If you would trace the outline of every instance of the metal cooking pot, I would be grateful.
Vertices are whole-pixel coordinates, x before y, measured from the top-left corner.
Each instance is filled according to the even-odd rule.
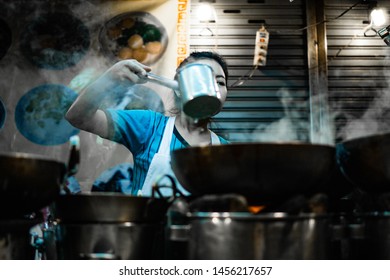
[[[364,227],[364,241],[366,250],[365,251],[365,257],[368,259],[383,259],[390,260],[390,253],[389,249],[390,243],[390,238],[389,234],[390,230],[390,216],[388,212],[382,213],[368,213],[363,215]]]
[[[378,260],[390,260],[390,234],[389,236],[390,228],[390,216],[389,212],[366,212],[368,213],[363,213],[353,216],[354,220],[348,226],[348,230],[350,234],[349,239],[350,254],[349,259]]]
[[[59,162],[37,155],[21,153],[0,153],[0,216],[11,217],[19,216],[28,213],[38,210],[48,205],[59,195],[60,187],[63,182],[66,172],[66,167],[64,163]]]
[[[57,250],[58,258],[63,259],[153,259],[162,258],[164,239],[163,234],[166,217],[166,212],[170,204],[169,199],[150,197],[139,197],[115,193],[83,193],[72,195],[62,195],[53,203],[53,214],[58,221],[56,228]]]
[[[257,144],[236,144],[201,147],[193,147],[176,150],[171,152],[171,163],[173,171],[183,187],[195,196],[211,194],[234,193],[244,195],[250,204],[267,203],[274,200],[283,199],[299,194],[313,194],[317,192],[326,192],[331,186],[320,184],[324,179],[331,175],[336,167],[335,156],[335,148],[331,146],[296,143],[261,143]]]
[[[210,66],[204,64],[192,63],[179,69],[178,74],[178,78],[183,110],[187,115],[197,119],[202,119],[210,117],[218,113],[221,109],[222,105],[221,98],[214,72]]]
[[[187,243],[188,249],[187,258],[192,259],[304,259],[328,259],[332,258],[331,244],[332,238],[331,216],[324,215],[304,214],[293,216],[283,213],[272,213],[257,215],[241,212],[226,212],[222,213],[214,212],[197,212],[189,214],[189,226],[184,228],[187,232]],[[176,226],[170,231],[183,230],[182,226]]]
[[[336,154],[337,162],[344,176],[354,184],[358,188],[370,193],[390,192],[390,133],[386,133],[344,141],[336,145]]]
[[[160,222],[152,223],[137,223],[127,222],[125,223],[60,223],[56,226],[57,254],[58,259],[131,259],[161,259],[163,255],[164,235],[163,237],[164,228],[164,224]]]

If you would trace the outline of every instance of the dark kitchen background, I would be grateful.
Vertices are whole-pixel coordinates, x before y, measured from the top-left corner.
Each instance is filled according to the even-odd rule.
[[[187,248],[191,253],[190,258],[309,259],[390,258],[385,244],[390,244],[388,219],[389,201],[388,135],[389,129],[390,1],[324,0],[197,0],[103,1],[0,0],[0,152],[23,153],[45,157],[67,165],[72,155],[73,136],[79,136],[80,164],[73,174],[62,165],[43,166],[44,176],[37,176],[33,168],[38,161],[23,163],[19,169],[17,157],[0,158],[0,166],[8,168],[2,174],[0,185],[7,197],[0,197],[0,235],[5,241],[22,215],[57,200],[53,213],[59,214],[60,220],[48,220],[49,214],[42,210],[45,223],[40,225],[46,244],[45,253],[38,245],[41,236],[35,236],[35,247],[41,255],[37,258],[103,259],[122,258],[187,258]],[[191,51],[213,50],[225,56],[230,72],[227,101],[221,112],[214,117],[211,129],[236,145],[210,147],[215,154],[209,157],[190,149],[172,156],[173,167],[189,188],[195,186],[201,197],[189,206],[179,199],[170,204],[162,198],[150,210],[148,198],[119,196],[87,195],[96,181],[110,169],[132,165],[132,156],[124,147],[74,128],[63,118],[66,110],[85,86],[117,60],[130,57],[117,38],[129,39],[129,18],[120,15],[136,12],[150,25],[142,32],[144,41],[153,43],[149,53],[139,52],[131,57],[150,64],[158,74],[172,78],[178,61]],[[137,106],[163,111],[171,106],[172,98],[168,90],[151,86],[139,89],[141,96],[131,91],[127,96],[119,95],[103,106],[121,106],[129,98],[138,98]],[[59,195],[60,177],[80,186],[83,195]],[[377,26],[372,24],[371,12],[375,7],[384,9],[387,22]],[[210,18],[199,18],[197,12],[206,3],[215,9]],[[156,238],[170,250],[155,254],[152,239]],[[28,230],[42,221],[31,221],[23,216],[22,228]],[[0,257],[5,258],[28,258],[23,247],[21,255]],[[215,217],[209,213],[226,211],[226,206],[231,213]],[[170,229],[167,245],[160,232]],[[179,10],[187,10],[178,20],[173,15]],[[240,196],[231,196],[236,190],[245,196],[245,204]],[[58,222],[60,239],[53,240]],[[20,188],[20,192],[9,183],[8,178]],[[356,254],[353,250],[361,246],[365,249]],[[56,241],[62,243],[58,250],[53,247]],[[289,216],[298,214],[304,207],[304,216]],[[265,142],[272,145],[245,145]],[[19,171],[28,176],[19,179]],[[134,241],[133,234],[144,239]],[[371,211],[385,211],[378,216]],[[354,216],[356,209],[364,215]],[[334,227],[329,235],[329,223]],[[255,48],[260,41],[261,51]],[[370,247],[376,248],[370,256]]]

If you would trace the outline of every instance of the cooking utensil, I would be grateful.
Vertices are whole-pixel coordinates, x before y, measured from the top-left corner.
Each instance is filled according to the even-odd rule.
[[[322,191],[326,191],[330,186],[321,185],[322,181],[333,172],[335,165],[335,148],[331,146],[299,143],[256,143],[252,144],[235,144],[215,146],[183,148],[171,152],[171,165],[176,176],[184,188],[196,196],[207,194],[235,193],[244,195],[248,199],[248,203],[268,203],[280,199],[284,199],[297,194],[311,194]]]
[[[45,157],[31,154],[9,152],[0,154],[0,216],[8,217],[12,217],[32,212],[40,209],[50,204],[56,198],[60,191],[60,186],[64,179],[66,172],[66,167],[64,163],[58,162]]]
[[[70,195],[63,195],[59,196],[54,203],[53,210],[54,216],[64,222],[145,222],[160,221],[164,219],[169,205],[167,199],[148,197],[138,197],[119,193],[101,192],[96,192],[92,193],[82,193]]]
[[[336,154],[337,162],[344,176],[353,183],[355,187],[370,193],[390,192],[390,133],[384,133],[386,134],[381,134],[347,140],[336,145]]]
[[[389,248],[390,244],[390,238],[389,234],[390,230],[390,216],[389,212],[368,212],[357,216],[360,223],[351,224],[349,230],[351,233],[351,250],[353,253],[350,259],[379,260],[390,260],[390,252]]]
[[[59,239],[58,246],[58,255],[60,259],[100,259],[104,258],[119,259],[161,259],[163,255],[163,235],[166,218],[166,213],[170,203],[168,199],[149,197],[139,197],[121,194],[121,193],[97,192],[93,193],[83,193],[71,195],[61,195],[53,204],[53,215],[58,221],[57,231]]]
[[[177,91],[178,89],[179,91],[179,85],[177,81],[176,80],[172,80],[165,77],[160,76],[150,72],[147,72],[146,75],[147,80],[154,83],[170,88]]]
[[[180,68],[177,73],[178,81],[173,80],[150,73],[147,73],[146,78],[150,81],[165,86],[174,90],[180,95],[182,108],[186,115],[190,116],[195,119],[202,119],[210,117],[218,113],[221,109],[222,105],[221,98],[215,75],[212,69],[209,65],[196,63],[191,63]]]
[[[66,223],[60,222],[57,226],[56,231],[58,240],[57,245],[58,259],[68,259],[72,260],[85,259],[92,259],[96,260],[107,259],[137,260],[154,259],[163,259],[164,234],[164,224],[160,222],[146,223],[134,223],[130,222],[120,223],[105,223],[101,222],[91,223]]]
[[[247,213],[238,212],[220,213],[201,212],[189,214],[188,245],[188,259],[229,259],[233,260],[244,259],[244,260],[251,259],[293,259],[297,260],[302,259],[327,259],[331,258],[333,252],[331,250],[332,233],[330,229],[331,223],[331,217],[324,215],[314,215],[310,214],[291,216],[284,213],[272,213],[260,215],[254,215]]]
[[[202,119],[210,117],[218,113],[222,106],[221,98],[215,75],[211,67],[205,64],[191,63],[179,69],[177,73],[183,110],[187,115],[197,119]]]

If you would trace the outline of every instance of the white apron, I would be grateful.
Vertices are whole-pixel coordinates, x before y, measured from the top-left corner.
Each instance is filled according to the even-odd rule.
[[[151,196],[152,192],[152,186],[159,180],[159,185],[164,186],[162,185],[172,186],[171,182],[166,178],[160,179],[166,175],[170,175],[174,177],[177,188],[185,195],[190,195],[180,184],[174,175],[170,162],[171,161],[170,150],[170,146],[174,128],[175,121],[175,117],[170,117],[167,122],[163,135],[161,143],[158,152],[154,156],[152,160],[146,176],[145,181],[142,188],[138,192],[138,196]],[[212,145],[217,145],[221,143],[218,137],[215,133],[211,131],[211,141]],[[172,196],[172,188],[160,188],[160,192],[165,196]]]

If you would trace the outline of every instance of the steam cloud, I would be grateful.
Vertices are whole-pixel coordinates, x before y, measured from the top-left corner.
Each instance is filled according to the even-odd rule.
[[[353,119],[353,118],[347,115],[347,121],[346,126],[342,128],[338,134],[338,137],[344,140],[348,140],[356,138],[368,136],[381,133],[385,133],[390,131],[390,123],[385,121],[390,117],[390,99],[389,90],[387,88],[379,92],[378,96],[369,104],[369,108],[364,112],[360,118]]]
[[[278,95],[283,106],[285,116],[279,120],[268,125],[260,124],[253,132],[251,137],[253,142],[309,142],[313,144],[321,144],[334,145],[335,141],[334,119],[334,115],[327,110],[321,109],[324,104],[327,104],[322,97],[313,98],[311,108],[311,116],[306,113],[309,105],[307,101],[296,101],[286,88],[279,89]],[[312,120],[316,121],[320,125],[313,126]]]

